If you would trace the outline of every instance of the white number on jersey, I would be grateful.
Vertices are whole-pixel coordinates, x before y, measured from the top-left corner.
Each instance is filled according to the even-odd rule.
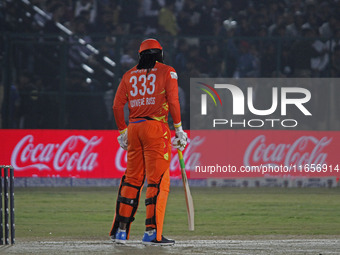
[[[144,96],[146,92],[150,95],[152,95],[155,91],[156,74],[150,74],[147,76],[143,74],[139,76],[138,81],[136,76],[132,76],[129,81],[132,85],[132,89],[134,89],[130,91],[130,95],[133,97],[137,96],[138,92],[141,96]],[[138,89],[137,84],[138,82],[141,83],[141,89]],[[148,80],[148,85],[147,83]]]

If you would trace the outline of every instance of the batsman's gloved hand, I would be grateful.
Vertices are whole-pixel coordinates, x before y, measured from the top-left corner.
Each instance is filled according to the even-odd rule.
[[[176,132],[176,138],[174,139],[172,144],[174,148],[179,149],[181,151],[183,151],[185,148],[187,144],[187,137],[188,139],[187,133],[183,131],[182,126],[180,126],[175,128]]]
[[[128,131],[126,127],[124,130],[120,131],[119,130],[120,134],[117,138],[118,141],[122,149],[127,150],[128,146],[128,135],[127,137]]]

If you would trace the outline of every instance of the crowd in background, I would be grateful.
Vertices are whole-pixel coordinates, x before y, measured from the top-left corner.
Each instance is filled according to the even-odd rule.
[[[8,1],[0,6],[5,11],[0,13],[0,24],[4,31],[19,33],[32,33],[41,35],[60,34],[64,32],[55,24],[61,24],[88,43],[96,44],[102,53],[117,62],[119,68],[115,69],[115,77],[112,82],[115,88],[123,73],[137,63],[138,59],[137,49],[144,38],[157,37],[165,48],[165,62],[174,66],[179,75],[180,95],[184,111],[188,112],[189,77],[340,77],[340,0],[282,0],[209,0],[205,1],[189,0],[122,0],[118,1],[104,0],[31,0],[30,2],[46,13],[35,13],[29,22],[22,22],[26,17],[17,17],[26,13],[16,9],[15,1]],[[58,76],[61,68],[52,68],[60,64],[60,48],[56,48],[53,39],[44,38],[43,42],[53,43],[39,46],[32,52],[32,45],[20,45],[14,64],[16,69],[11,88],[14,104],[12,110],[17,109],[19,115],[26,115],[26,124],[15,121],[14,127],[36,128],[38,122],[42,128],[54,128],[60,119],[43,118],[44,114],[37,103],[40,91],[60,90]],[[70,36],[67,58],[66,85],[64,89],[75,92],[108,92],[109,96],[92,100],[96,108],[104,110],[100,118],[112,120],[110,108],[110,98],[113,94],[103,82],[86,79],[86,75],[78,69],[84,60],[83,55],[92,55],[90,50]],[[69,110],[65,118],[69,118],[65,128],[104,128],[108,127],[106,122],[91,121],[87,113],[83,116],[79,113],[83,109],[90,111],[89,98],[70,94],[66,106]],[[60,115],[60,108],[56,107],[57,103],[47,103],[43,100],[38,104],[51,105],[46,114]],[[39,54],[49,59],[39,66],[35,57]],[[25,103],[25,91],[29,91],[29,96]],[[37,104],[36,109],[26,105]],[[27,111],[31,112],[34,116],[29,118]],[[98,110],[92,114],[98,118]],[[52,97],[48,101],[59,101]],[[5,49],[1,48],[2,56]]]

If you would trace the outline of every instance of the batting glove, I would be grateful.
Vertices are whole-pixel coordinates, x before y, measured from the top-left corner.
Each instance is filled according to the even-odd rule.
[[[128,134],[127,128],[125,129],[121,131],[120,132],[119,130],[120,134],[117,138],[118,141],[122,149],[123,148],[125,150],[127,150],[128,146],[128,138],[127,134]]]
[[[181,151],[183,151],[185,148],[187,144],[187,137],[188,139],[187,133],[183,131],[182,126],[175,128],[176,132],[175,131],[176,137],[175,139],[174,139],[172,144],[174,148],[179,149]]]

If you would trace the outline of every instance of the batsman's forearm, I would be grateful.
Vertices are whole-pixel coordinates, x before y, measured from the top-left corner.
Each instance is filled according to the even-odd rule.
[[[170,101],[168,102],[169,106],[169,110],[174,123],[180,123],[181,121],[181,115],[180,106],[178,100],[177,102]]]
[[[116,123],[119,130],[125,130],[123,129],[127,128],[127,126],[125,122],[124,115],[124,108],[113,108],[113,111]]]

